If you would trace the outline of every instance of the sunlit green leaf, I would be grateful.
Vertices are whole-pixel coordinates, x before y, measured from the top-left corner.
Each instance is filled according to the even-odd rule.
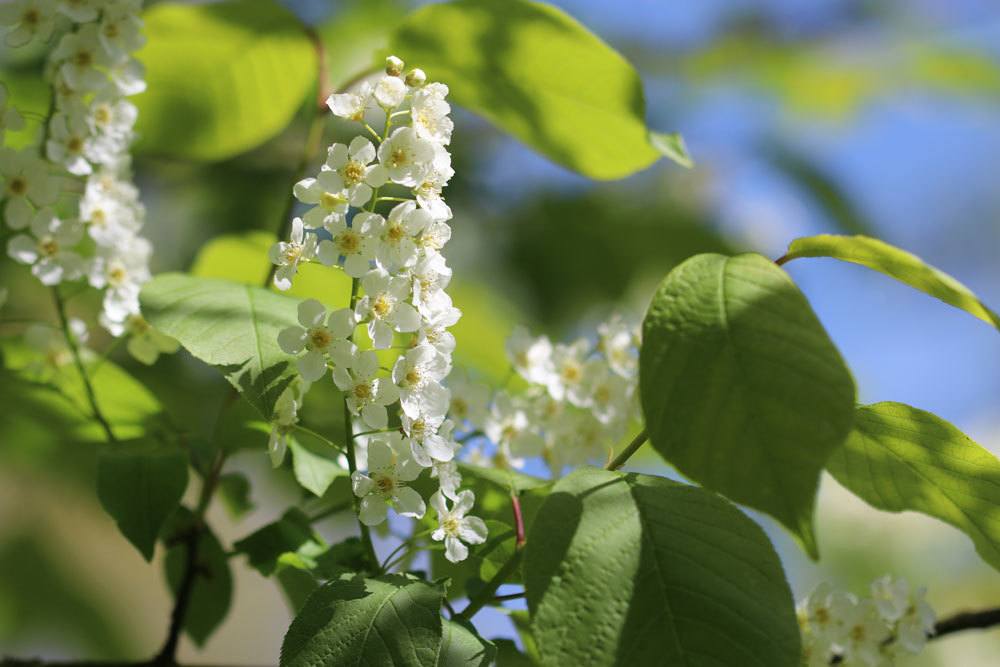
[[[749,254],[732,257],[710,254],[693,256],[670,273],[658,289],[644,321],[640,363],[640,397],[650,439],[657,451],[681,472],[711,490],[770,514],[783,523],[815,558],[818,554],[812,527],[813,510],[820,474],[829,455],[843,442],[851,428],[855,396],[854,382],[839,354],[801,292],[781,269],[762,256]]]
[[[392,39],[392,50],[410,64],[425,69],[430,79],[447,83],[454,101],[487,119],[556,162],[595,179],[618,179],[649,166],[663,155],[688,163],[679,141],[664,141],[662,134],[653,142],[645,123],[645,105],[641,80],[632,66],[622,56],[570,16],[551,5],[525,0],[459,0],[425,6],[409,15]]]
[[[314,88],[318,72],[316,52],[303,27],[291,13],[274,0],[228,0],[220,3],[203,4],[157,3],[144,14],[147,44],[136,56],[146,66],[147,91],[134,99],[139,109],[138,125],[139,149],[167,155],[205,160],[220,160],[248,150],[281,132]]]
[[[951,276],[927,264],[917,256],[877,239],[861,236],[819,235],[793,240],[781,261],[785,262],[802,257],[827,257],[862,265],[880,272],[962,310],[1000,329],[1000,316],[985,305],[967,287]]]
[[[1000,460],[948,422],[928,412],[898,403],[884,402],[858,408],[853,432],[844,447],[829,460],[827,468],[841,484],[878,509],[894,512],[918,511],[946,522],[967,534],[984,560],[1000,571]]]

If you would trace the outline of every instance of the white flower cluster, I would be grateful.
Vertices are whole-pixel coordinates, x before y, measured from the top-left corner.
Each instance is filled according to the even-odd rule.
[[[149,277],[150,243],[139,234],[146,214],[131,178],[130,146],[138,110],[126,97],[145,91],[141,64],[130,55],[144,44],[140,0],[16,0],[0,7],[0,23],[10,27],[5,40],[10,47],[48,40],[56,29],[66,28],[48,59],[47,74],[53,93],[53,112],[49,118],[43,147],[44,159],[29,147],[19,152],[2,148],[0,174],[3,178],[4,221],[14,230],[26,230],[9,241],[8,254],[17,261],[30,266],[33,273],[45,286],[87,278],[91,286],[104,291],[101,324],[115,336],[130,334],[128,349],[138,360],[151,364],[161,352],[175,352],[177,343],[151,329],[139,313],[139,289]],[[59,216],[54,209],[62,190],[76,192],[83,188],[75,217]],[[1,113],[5,127],[17,128],[21,118],[13,118]],[[2,96],[0,107],[5,107],[6,95]]]
[[[277,342],[286,353],[296,355],[301,381],[283,395],[272,421],[271,456],[276,463],[283,459],[285,437],[295,427],[297,410],[308,386],[330,372],[338,389],[344,393],[356,432],[376,432],[356,439],[367,445],[364,465],[352,475],[353,491],[360,499],[360,520],[370,526],[385,521],[389,505],[401,516],[422,518],[427,503],[409,484],[428,468],[441,487],[429,500],[439,513],[440,528],[433,537],[446,542],[446,556],[454,562],[466,558],[469,545],[486,540],[486,526],[480,519],[464,516],[474,503],[471,491],[459,491],[461,480],[454,459],[459,446],[452,437],[454,423],[446,418],[451,394],[441,383],[451,370],[455,338],[446,330],[461,317],[445,290],[452,274],[441,251],[450,238],[452,213],[440,193],[453,174],[448,149],[452,128],[447,85],[427,82],[423,72],[415,69],[403,76],[403,61],[390,56],[385,73],[376,83],[363,82],[356,92],[330,95],[327,104],[334,115],[362,123],[372,140],[360,135],[347,144],[332,144],[320,172],[295,184],[293,194],[310,209],[293,221],[290,239],[273,245],[270,256],[276,267],[274,282],[279,289],[288,289],[301,264],[314,261],[342,268],[361,290],[348,307],[328,312],[318,300],[302,301],[297,312],[300,325],[282,331]],[[377,351],[392,348],[395,343],[405,349],[390,370],[381,368]],[[372,349],[361,349],[352,336],[360,325],[366,329]],[[381,135],[366,122],[372,112],[385,120]],[[390,428],[390,408],[399,419],[399,429]],[[385,215],[377,211],[380,203],[393,206]],[[393,196],[378,196],[390,187]]]
[[[886,575],[871,583],[870,597],[860,598],[850,593],[834,590],[826,583],[819,585],[798,607],[798,617],[803,638],[804,664],[813,667],[829,665],[835,659],[845,666],[872,667],[891,667],[902,654],[917,655],[924,649],[928,636],[933,634],[936,620],[935,613],[925,600],[925,588],[912,590],[905,580]]]
[[[453,386],[452,414],[466,416],[479,427],[496,447],[496,456],[501,464],[522,467],[526,457],[543,456],[553,473],[557,474],[566,466],[606,458],[612,447],[624,436],[638,409],[637,396],[639,327],[617,315],[598,326],[596,343],[582,337],[571,344],[552,343],[547,336],[534,337],[523,327],[517,327],[507,341],[506,350],[514,371],[530,385],[527,390],[516,394],[503,389],[496,391],[490,402],[486,389],[462,382],[458,390]]]

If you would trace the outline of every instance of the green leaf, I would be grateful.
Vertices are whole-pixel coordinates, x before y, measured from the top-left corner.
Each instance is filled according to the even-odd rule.
[[[818,554],[812,527],[814,501],[821,472],[828,457],[849,435],[856,391],[850,373],[808,303],[787,275],[766,258],[751,254],[730,257],[706,253],[687,260],[670,273],[659,288],[645,317],[640,362],[640,395],[650,439],[656,450],[683,474],[714,491],[769,514],[785,524],[814,559]]]
[[[483,639],[476,634],[475,629],[470,624],[447,620],[442,620],[443,634],[436,665],[440,667],[489,667],[494,664],[497,651],[493,643]]]
[[[291,439],[288,444],[292,454],[293,470],[295,478],[302,487],[321,498],[336,478],[349,476],[349,472],[331,459],[314,452],[296,439]]]
[[[192,587],[184,628],[196,645],[202,646],[227,615],[232,600],[232,578],[226,553],[216,537],[207,526],[202,526],[197,543],[197,558],[195,564],[196,578]],[[182,506],[174,515],[170,524],[164,531],[164,535],[174,536],[174,543],[167,553],[164,565],[168,586],[176,597],[186,567],[187,547],[183,541],[176,541],[180,536],[190,533],[195,524],[195,516]]]
[[[39,352],[22,345],[6,342],[1,346],[4,366],[25,390],[23,401],[19,399],[18,403],[32,404],[31,411],[37,414],[36,423],[48,424],[57,423],[66,427],[75,441],[104,442],[107,436],[94,418],[84,384],[76,367],[69,358],[59,360],[56,366]],[[159,402],[145,386],[120,367],[110,361],[87,357],[84,362],[98,405],[111,426],[116,437],[121,440],[137,439],[162,425],[158,420],[162,410]],[[9,410],[5,421],[18,422],[22,416],[18,411]]]
[[[798,667],[802,656],[793,599],[776,552],[761,529],[729,503],[708,491],[657,477],[582,468],[561,479],[541,509],[527,541],[525,568],[527,599],[543,665],[766,665],[770,667]]]
[[[137,127],[138,149],[177,157],[218,161],[242,153],[270,139],[286,127],[315,85],[318,69],[316,52],[304,28],[293,15],[274,0],[234,0],[210,4],[161,3],[144,13],[147,44],[136,56],[146,67],[147,91],[135,98],[139,111]]]
[[[187,457],[177,446],[146,440],[115,443],[106,447],[99,453],[97,473],[97,494],[103,507],[116,522],[120,531],[140,552],[148,562],[152,559],[155,543],[165,522],[179,504],[188,483]]]
[[[324,585],[313,594],[293,621],[282,643],[280,662],[281,667],[360,664],[372,667],[391,667],[398,665],[435,667],[442,640],[442,619],[439,612],[444,594],[443,588],[412,577],[400,575],[389,575],[373,579],[347,575]]]
[[[917,511],[941,520],[961,530],[971,538],[980,556],[995,569],[1000,570],[1000,517],[995,510],[1000,504],[1000,461],[990,452],[976,443],[951,424],[930,413],[900,403],[884,402],[858,408],[853,432],[844,447],[829,460],[827,468],[841,484],[876,508],[892,512]]]
[[[227,378],[267,420],[272,416],[275,401],[296,375],[291,357],[280,349],[277,342],[278,333],[284,328],[297,324],[297,300],[261,288],[176,273],[159,274],[144,285],[140,296],[144,315],[157,329],[179,341],[182,346],[195,357],[220,369]]]
[[[247,555],[250,565],[256,569],[264,576],[270,576],[275,570],[282,555],[289,553],[297,555],[306,567],[315,566],[315,559],[326,547],[324,541],[313,531],[308,517],[300,510],[292,507],[280,519],[264,526],[245,538],[235,542],[233,546],[235,551]]]
[[[229,513],[236,520],[254,509],[254,505],[250,498],[250,482],[243,473],[226,473],[219,478],[218,491]]]
[[[665,156],[682,166],[693,169],[694,163],[688,152],[686,144],[682,136],[678,133],[667,133],[650,131],[649,136],[650,143]]]
[[[664,155],[685,162],[680,143],[658,134],[653,141],[645,124],[646,113],[641,80],[632,66],[617,52],[563,11],[545,4],[523,0],[458,0],[426,6],[409,15],[394,36],[391,49],[409,64],[424,69],[430,79],[448,84],[453,101],[479,114],[554,161],[593,179],[618,179],[645,168]]]
[[[879,240],[864,236],[819,235],[794,240],[789,246],[788,251],[780,261],[783,263],[800,257],[827,257],[862,265],[880,272],[962,310],[1000,329],[1000,316],[980,301],[971,290],[951,276],[927,264],[917,256]]]

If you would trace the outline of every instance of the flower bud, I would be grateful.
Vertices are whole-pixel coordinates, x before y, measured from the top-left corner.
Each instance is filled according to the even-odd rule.
[[[426,81],[426,75],[424,71],[418,68],[415,68],[408,72],[405,78],[405,82],[408,86],[415,87],[421,87]]]
[[[405,66],[405,63],[399,58],[395,56],[388,56],[386,60],[385,72],[389,75],[394,76],[401,76]]]

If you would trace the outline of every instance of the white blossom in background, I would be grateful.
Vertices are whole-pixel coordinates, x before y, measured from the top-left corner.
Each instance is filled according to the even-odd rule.
[[[935,614],[924,598],[924,588],[912,591],[905,580],[886,576],[874,581],[870,586],[871,597],[860,598],[850,593],[835,590],[826,583],[821,584],[796,608],[803,640],[804,662],[809,667],[828,665],[835,659],[849,667],[891,667],[901,655],[917,655],[922,651],[935,626]]]
[[[424,473],[439,483],[435,497],[456,502],[447,526],[449,557],[467,557],[467,545],[485,540],[485,524],[468,515],[474,497],[461,490],[462,479],[455,460],[460,447],[453,434],[470,418],[485,413],[489,393],[471,392],[466,410],[454,420],[447,415],[457,403],[446,385],[456,340],[448,330],[462,315],[445,291],[453,274],[442,253],[451,236],[451,212],[441,192],[453,173],[447,148],[452,132],[446,85],[427,83],[425,73],[415,69],[404,75],[404,62],[390,56],[383,75],[352,90],[330,96],[326,103],[334,115],[360,124],[358,134],[349,142],[332,144],[318,173],[295,184],[293,194],[308,209],[292,224],[291,237],[272,246],[271,259],[277,267],[274,283],[280,289],[289,289],[302,262],[315,261],[340,268],[355,281],[356,297],[343,305],[350,317],[339,330],[313,305],[300,315],[300,326],[282,331],[278,341],[284,352],[298,357],[301,378],[321,383],[327,373],[344,396],[356,436],[358,470],[351,476],[362,522],[371,526],[385,521],[389,508],[402,516],[423,517],[429,497],[422,498],[409,484]],[[277,429],[288,416],[276,413],[272,422]]]
[[[8,90],[4,84],[0,82],[0,146],[4,142],[7,131],[20,131],[24,126],[24,119],[17,110],[8,104]]]
[[[495,449],[494,464],[522,467],[526,459],[541,455],[552,472],[558,475],[565,467],[591,462],[604,462],[633,426],[638,414],[637,398],[639,333],[637,324],[630,323],[617,314],[597,327],[596,335],[567,344],[554,343],[547,336],[533,336],[525,327],[517,326],[506,341],[506,350],[512,373],[518,375],[529,387],[516,394],[504,388],[489,394],[463,376],[451,382],[454,394],[461,397],[451,408],[450,415],[460,424],[464,419],[471,429],[482,431]]]
[[[31,264],[33,273],[47,286],[86,278],[91,286],[104,292],[99,322],[114,336],[128,336],[127,350],[142,363],[151,363],[162,353],[176,351],[176,343],[153,330],[140,314],[138,296],[141,285],[149,279],[150,244],[139,235],[146,215],[132,181],[130,151],[138,109],[125,98],[145,90],[141,65],[131,55],[144,44],[141,0],[16,0],[0,5],[0,25],[8,26],[5,42],[10,46],[20,46],[36,40],[47,41],[56,26],[68,26],[49,53],[46,73],[53,92],[54,109],[47,121],[42,159],[35,146],[16,153],[5,148],[0,156],[0,174],[3,178],[4,220],[11,229],[30,229],[30,234],[17,235],[8,242],[8,254],[23,263]],[[7,105],[6,90],[0,92],[0,141],[7,129],[17,129],[24,121]],[[61,221],[46,212],[62,196],[76,200],[76,213]],[[80,242],[88,235],[93,245]]]

